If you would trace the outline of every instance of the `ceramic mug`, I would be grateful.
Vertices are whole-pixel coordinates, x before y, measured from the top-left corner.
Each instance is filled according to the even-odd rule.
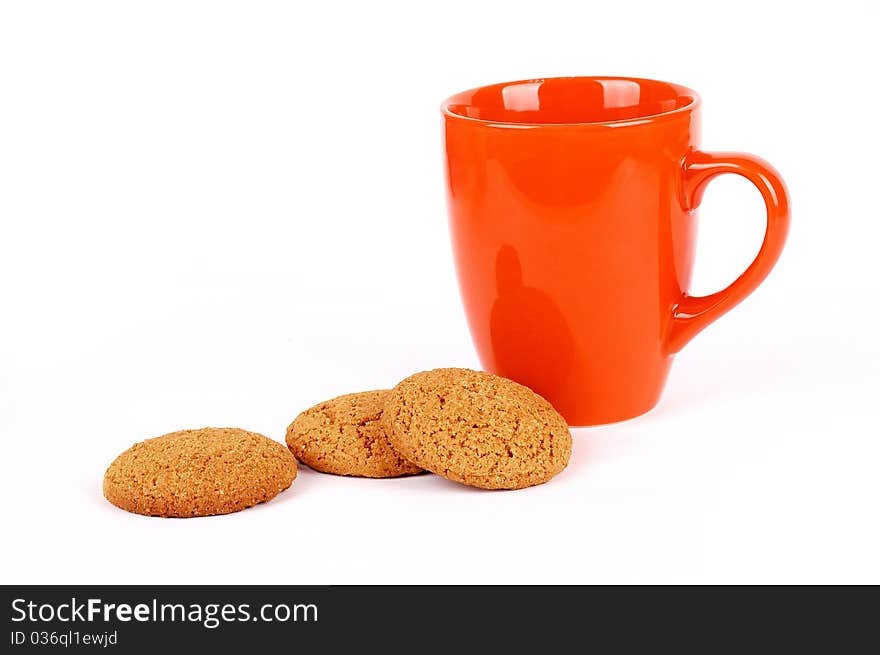
[[[700,98],[694,91],[676,84],[637,78],[569,77],[503,83],[462,92],[443,102],[449,219],[458,280],[472,337],[484,368],[527,385],[551,401],[571,425],[593,425],[631,418],[650,410],[658,401],[675,353],[706,326],[740,302],[764,280],[781,253],[789,226],[789,202],[785,185],[776,171],[761,158],[739,153],[707,153],[699,150]],[[723,173],[741,174],[760,190],[767,208],[766,234],[758,256],[728,288],[707,296],[689,296],[699,201],[709,180]]]

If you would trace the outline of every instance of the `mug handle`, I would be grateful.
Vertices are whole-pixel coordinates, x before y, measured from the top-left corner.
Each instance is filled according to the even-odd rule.
[[[716,176],[727,173],[739,174],[749,180],[758,188],[766,204],[767,216],[765,236],[760,250],[752,263],[738,278],[725,289],[707,296],[690,296],[685,293],[673,309],[673,315],[666,345],[670,353],[677,353],[697,334],[748,296],[765,279],[776,263],[784,246],[790,223],[789,197],[784,183],[776,170],[767,162],[756,156],[740,153],[707,153],[693,150],[684,160],[682,186],[685,208],[690,212],[698,207],[708,182]]]

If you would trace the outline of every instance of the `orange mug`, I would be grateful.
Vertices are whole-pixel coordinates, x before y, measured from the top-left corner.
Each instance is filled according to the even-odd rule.
[[[674,354],[710,323],[739,303],[764,280],[780,256],[789,226],[789,202],[785,185],[776,171],[760,158],[740,153],[707,153],[699,150],[699,95],[684,86],[646,79],[607,77],[571,77],[530,80],[492,85],[456,94],[443,103],[447,187],[451,236],[463,305],[481,363],[487,370],[521,382],[547,398],[572,425],[593,425],[628,419],[650,410],[659,400]],[[742,175],[759,188],[767,208],[766,232],[761,250],[748,268],[727,289],[705,296],[688,295],[693,266],[698,206],[708,181],[724,172]]]

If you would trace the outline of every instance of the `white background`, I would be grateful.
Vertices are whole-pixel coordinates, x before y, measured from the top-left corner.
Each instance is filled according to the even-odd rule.
[[[228,3],[230,2],[7,2],[0,9],[0,431],[3,535],[0,577],[3,583],[880,582],[878,511],[880,367],[880,213],[877,198],[878,101],[876,29],[863,4],[655,2]],[[571,74],[620,74],[666,79],[696,88],[703,97],[704,149],[753,151],[771,161],[788,181],[793,203],[792,235],[778,267],[755,295],[692,342],[678,357],[662,402],[652,414],[626,423],[577,431],[569,469],[547,485],[517,492],[480,492],[430,476],[384,482],[327,476],[303,468],[293,487],[273,502],[233,516],[168,521],[126,514],[102,499],[101,479],[108,462],[135,441],[186,427],[241,426],[280,440],[295,414],[323,399],[351,391],[389,387],[411,372],[439,366],[478,366],[459,303],[446,231],[438,105],[445,96],[477,85],[514,79]],[[763,205],[749,183],[729,176],[712,183],[704,200],[694,293],[712,292],[732,280],[756,253],[763,231]]]

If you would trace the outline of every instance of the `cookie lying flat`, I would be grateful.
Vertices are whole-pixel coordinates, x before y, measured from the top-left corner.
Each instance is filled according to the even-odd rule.
[[[114,460],[105,473],[103,485],[104,496],[113,504],[133,513],[167,517],[187,517],[223,514],[238,511],[269,500],[290,486],[296,476],[296,460],[284,446],[262,435],[235,428],[204,428],[175,432],[137,443]]]
[[[419,473],[423,470],[402,458],[390,445],[381,422],[382,411],[389,391],[381,390],[344,395],[319,404],[301,413],[287,428],[286,441],[290,450],[298,460],[319,471],[333,474],[377,478],[394,477]]]
[[[510,380],[482,372],[450,368],[418,373],[402,381],[390,392],[383,414],[383,422],[393,447],[409,461],[446,478],[469,485],[489,489],[516,489],[543,483],[561,471],[567,464],[571,453],[572,439],[565,420],[547,401],[528,388]]]

